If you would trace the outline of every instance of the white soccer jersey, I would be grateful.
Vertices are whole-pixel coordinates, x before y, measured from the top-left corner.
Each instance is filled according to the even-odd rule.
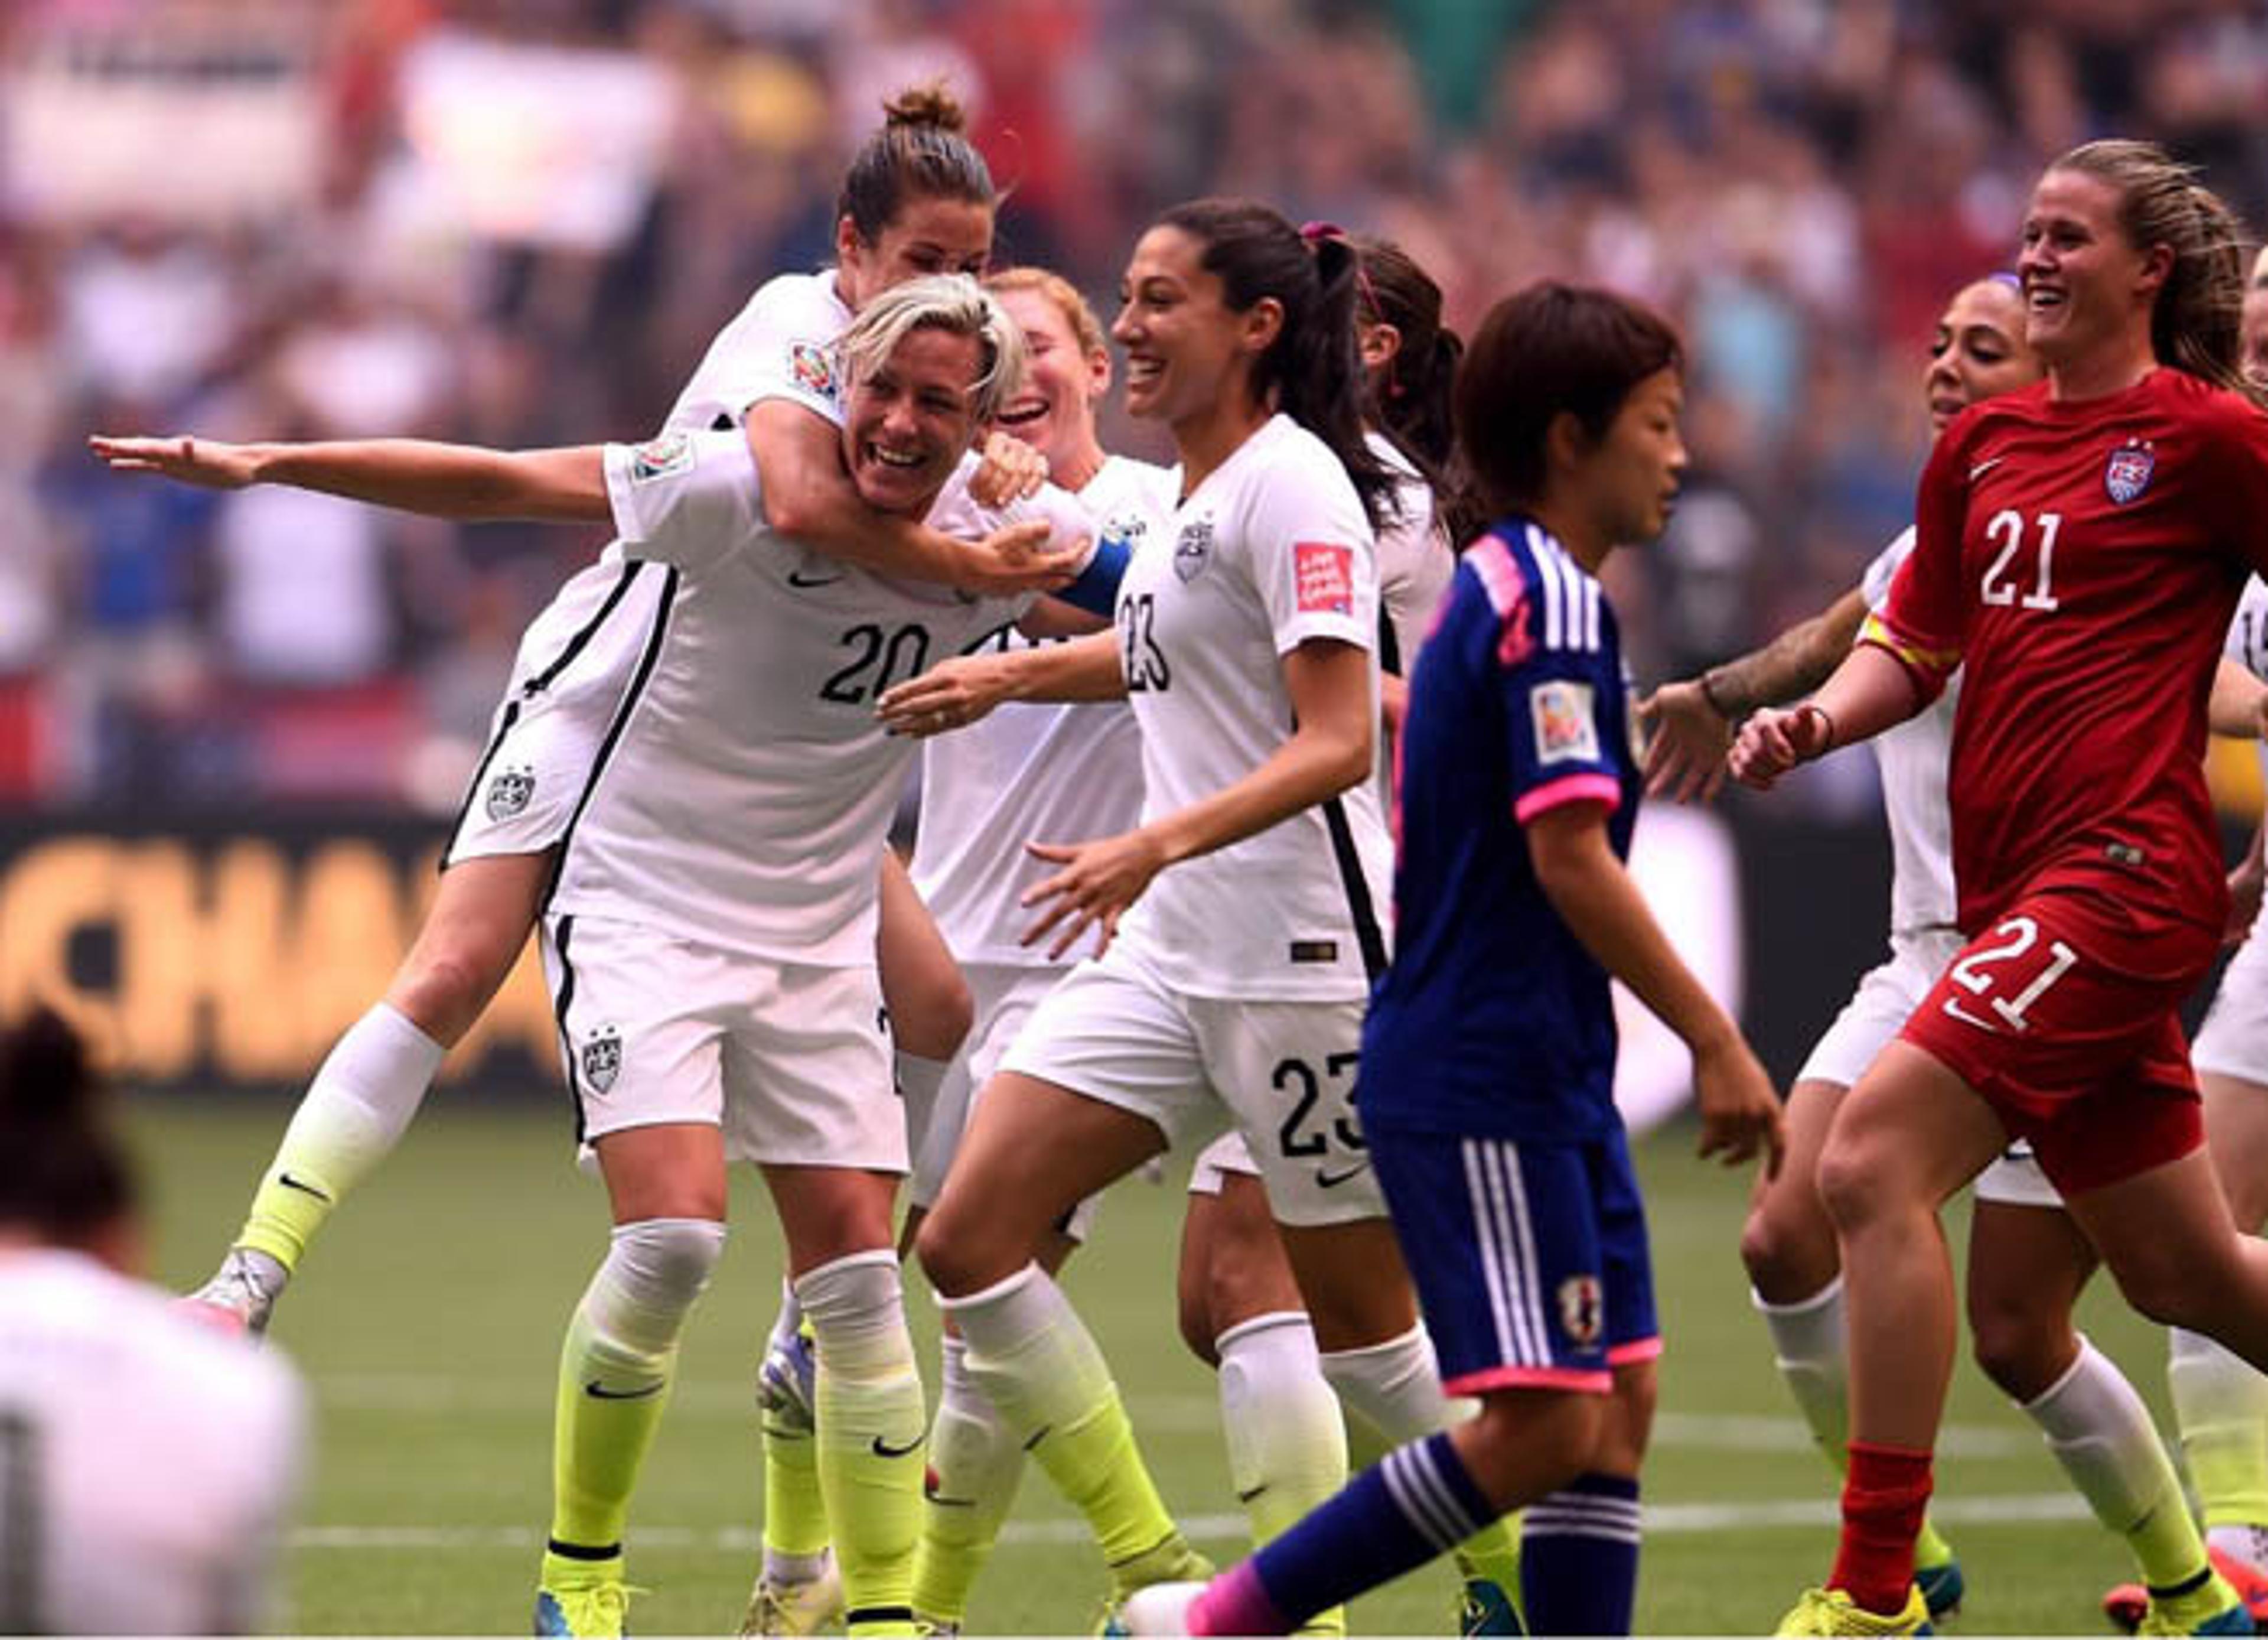
[[[890,580],[802,548],[764,524],[755,465],[737,430],[666,436],[644,447],[608,446],[604,461],[616,528],[629,551],[665,574],[666,602],[596,758],[563,845],[550,912],[601,917],[666,930],[710,946],[816,966],[870,965],[875,943],[876,864],[914,741],[884,735],[874,714],[878,694],[1018,614],[1029,600],[969,600],[946,587]],[[944,528],[988,528],[991,517],[952,497],[974,463],[966,462],[933,514]],[[1054,491],[1047,503],[1064,534],[1090,528],[1077,504]]]
[[[968,728],[924,742],[921,818],[910,873],[950,949],[961,963],[1019,967],[1061,967],[1072,958],[1050,962],[1044,943],[1027,948],[1018,941],[1035,915],[1018,897],[1054,868],[1025,852],[1026,841],[1076,842],[1123,832],[1139,821],[1142,792],[1139,734],[1131,709],[1122,704],[1008,703]],[[1078,494],[1105,538],[1124,541],[1135,552],[1154,550],[1173,509],[1174,475],[1151,464],[1114,455]],[[977,641],[978,649],[1018,650],[1034,644],[1006,624]]]
[[[759,288],[737,316],[716,336],[665,421],[664,432],[716,430],[741,424],[747,408],[762,400],[785,398],[839,425],[843,419],[841,362],[836,345],[853,317],[838,293],[832,269],[812,274],[778,276]]]
[[[1334,639],[1371,653],[1374,701],[1377,587],[1373,534],[1350,478],[1327,446],[1288,417],[1274,416],[1199,485],[1174,513],[1169,536],[1132,559],[1116,605],[1122,661],[1142,736],[1145,820],[1184,809],[1252,772],[1283,744],[1294,727],[1280,659],[1307,639]],[[1366,782],[1240,843],[1163,870],[1121,922],[1120,934],[1167,983],[1189,995],[1252,1000],[1335,1000],[1367,995],[1371,973],[1384,964],[1391,848],[1373,782]]]
[[[1366,435],[1369,448],[1395,474],[1393,515],[1375,534],[1380,596],[1385,616],[1381,627],[1381,668],[1404,677],[1414,675],[1418,654],[1454,575],[1456,558],[1438,522],[1433,491],[1414,465],[1383,433],[1373,431]]]
[[[217,1335],[177,1314],[169,1296],[77,1253],[43,1248],[0,1252],[0,1629],[7,1632],[177,1634],[251,1631],[269,1619],[276,1549],[298,1486],[307,1422],[301,1384],[280,1355]]]
[[[2248,578],[2223,646],[2226,656],[2264,681],[2268,681],[2268,583],[2257,574]],[[2257,749],[2264,777],[2268,777],[2268,742]]]
[[[1871,742],[1879,765],[1894,858],[1890,929],[1894,935],[1955,926],[1957,900],[1953,872],[1947,778],[1959,683],[1957,672],[1938,700],[1918,715],[1877,735]],[[1914,546],[1917,533],[1909,526],[1870,564],[1862,580],[1862,592],[1870,609],[1879,613],[1886,602],[1893,578]]]

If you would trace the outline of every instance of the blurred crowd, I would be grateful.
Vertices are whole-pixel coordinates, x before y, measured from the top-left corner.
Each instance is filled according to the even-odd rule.
[[[2095,135],[2165,139],[2258,225],[2268,203],[2268,10],[2259,0],[9,0],[0,14],[0,802],[128,808],[331,801],[453,806],[524,621],[599,541],[558,528],[426,526],[283,490],[213,495],[105,475],[82,452],[89,429],[262,439],[400,432],[516,447],[639,437],[657,423],[708,338],[768,275],[825,261],[840,163],[902,84],[949,78],[1004,186],[1001,257],[1058,266],[1110,313],[1120,262],[1147,216],[1178,197],[1231,191],[1399,240],[1437,274],[1466,326],[1498,295],[1543,273],[1606,282],[1657,301],[1687,328],[1694,475],[1666,550],[1631,561],[1619,590],[1643,682],[1720,659],[1830,601],[1906,518],[1926,432],[1918,379],[1938,306],[1960,282],[2009,262],[2026,186],[2045,157]]]

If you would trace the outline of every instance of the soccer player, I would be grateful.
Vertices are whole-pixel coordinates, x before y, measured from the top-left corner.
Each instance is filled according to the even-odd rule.
[[[1238,1131],[1208,1145],[1194,1164],[1176,1285],[1182,1335],[1195,1354],[1216,1368],[1234,1489],[1244,1503],[1256,1544],[1273,1538],[1344,1483],[1346,1430],[1333,1383],[1346,1382],[1351,1401],[1404,1415],[1381,1431],[1388,1446],[1433,1431],[1441,1416],[1429,1393],[1439,1374],[1421,1327],[1366,1350],[1341,1350],[1323,1360],[1248,1143]],[[1451,392],[1462,341],[1442,321],[1442,292],[1410,255],[1391,242],[1365,236],[1348,240],[1355,251],[1357,351],[1363,369],[1366,447],[1394,475],[1391,513],[1375,530],[1380,600],[1378,632],[1382,718],[1390,742],[1379,783],[1381,803],[1391,806],[1391,738],[1403,717],[1408,676],[1446,592],[1456,559],[1443,516],[1457,499],[1446,477],[1453,451]],[[1519,1577],[1516,1545],[1509,1525],[1495,1527],[1458,1555],[1462,1579],[1458,1622],[1468,1635],[1513,1631]],[[1373,1357],[1410,1386],[1407,1396],[1363,1395]],[[1328,224],[1303,229],[1312,239],[1339,234]]]
[[[1399,1449],[1284,1536],[1206,1586],[1152,1590],[1128,1605],[1132,1632],[1287,1634],[1315,1612],[1412,1569],[1507,1511],[1532,1504],[1522,1605],[1532,1633],[1620,1634],[1629,1628],[1638,1548],[1638,1475],[1653,1400],[1657,1339],[1642,1213],[1611,1086],[1616,1048],[1609,979],[1621,979],[1693,1048],[1704,1153],[1736,1160],[1780,1147],[1778,1105],[1754,1054],[1668,943],[1624,868],[1639,788],[1616,617],[1595,574],[1616,543],[1653,539],[1662,529],[1683,469],[1681,344],[1664,321],[1614,294],[1544,282],[1497,305],[1476,333],[1456,388],[1457,420],[1470,475],[1497,522],[1465,550],[1446,608],[1413,679],[1403,751],[1395,902],[1401,946],[1364,1028],[1360,1106],[1367,1138],[1452,1392],[1480,1399],[1476,1418]],[[1542,1520],[1592,1527],[1548,1559],[1537,1553]]]
[[[1977,1354],[1990,1377],[2036,1421],[2058,1461],[2105,1526],[2126,1540],[2139,1566],[2135,1619],[2169,1634],[2250,1623],[2234,1585],[2213,1571],[2148,1409],[2116,1365],[2073,1329],[2072,1307],[2096,1260],[2027,1149],[2018,1146],[1979,1176],[1970,1239],[1970,1311]],[[1830,1122],[1845,1095],[1960,950],[1945,790],[1956,690],[1953,683],[1930,709],[1875,739],[1894,856],[1890,960],[1870,972],[1800,1069],[1789,1096],[1790,1158],[1778,1176],[1758,1181],[1741,1247],[1782,1374],[1824,1454],[1841,1467],[1848,1417],[1842,1280],[1832,1225],[1819,1198],[1815,1167]],[[1852,645],[1867,610],[1881,606],[1915,538],[1909,528],[1869,565],[1862,583],[1820,617],[1695,681],[1668,684],[1640,708],[1656,728],[1646,765],[1653,789],[1714,791],[1734,718],[1756,705],[1788,702],[1822,683]],[[1994,276],[1957,292],[1940,321],[1924,384],[1934,436],[1972,403],[2038,381],[2042,369],[2024,339],[2024,303],[2014,276]],[[1916,1581],[1934,1620],[1959,1605],[1964,1579],[1950,1547],[1925,1519],[1916,1546]]]
[[[264,1332],[283,1289],[335,1207],[389,1154],[417,1110],[446,1052],[465,1034],[506,977],[528,937],[562,838],[645,646],[664,620],[661,573],[612,551],[569,582],[524,638],[490,745],[471,784],[431,912],[386,995],[337,1043],[303,1097],[221,1268],[195,1296],[209,1311],[240,1328]],[[846,171],[838,203],[836,268],[769,281],[712,344],[664,425],[668,433],[749,421],[762,428],[771,505],[801,542],[874,564],[898,551],[897,568],[978,589],[1044,580],[1003,572],[996,555],[904,520],[879,518],[860,501],[835,450],[839,411],[831,349],[855,311],[873,295],[916,274],[983,269],[991,240],[997,194],[983,159],[961,135],[963,116],[950,97],[933,88],[902,92]],[[893,993],[894,1014],[917,1050],[947,1057],[958,1035],[952,1021],[922,1029],[936,1010]]]
[[[286,1363],[193,1324],[162,1293],[135,1278],[143,1253],[136,1187],[78,1037],[55,1014],[40,1009],[0,1033],[0,1629],[9,1633],[254,1633],[271,1622],[275,1558],[299,1478],[306,1422],[304,1388]]]
[[[2111,140],[2080,146],[2053,162],[2033,190],[2020,255],[2029,343],[2049,369],[2046,382],[1975,406],[1939,440],[1922,477],[1915,549],[1859,646],[1809,702],[1751,717],[1730,757],[1734,777],[1764,787],[1797,763],[1915,715],[1962,668],[1948,787],[1963,949],[1836,1114],[1817,1165],[1820,1188],[1841,1245],[1850,1343],[1851,1435],[1841,1548],[1826,1586],[1807,1592],[1784,1625],[1797,1633],[1912,1633],[1927,1617],[1912,1565],[1953,1348],[1954,1293],[1936,1208],[2016,1137],[2023,1138],[2133,1304],[2154,1319],[2210,1333],[2252,1362],[2268,1361],[2268,1250],[2235,1233],[2208,1157],[2177,1007],[2218,949],[2228,905],[2201,762],[2214,665],[2247,566],[2268,562],[2268,424],[2236,368],[2242,261],[2227,208],[2152,144]]]
[[[1203,200],[1167,211],[1136,246],[1114,335],[1126,351],[1129,410],[1168,424],[1182,461],[1182,495],[1169,540],[1133,558],[1116,603],[1117,632],[1022,654],[957,661],[884,697],[890,720],[916,733],[954,727],[1006,698],[1130,698],[1142,733],[1144,824],[1109,838],[1029,846],[1059,869],[1026,893],[1060,950],[1097,928],[1109,945],[1050,992],[983,1094],[963,1148],[916,1245],[962,1336],[972,1376],[1101,1540],[1120,1592],[1196,1566],[1136,1453],[1123,1409],[1094,1341],[1035,1258],[1059,1215],[1179,1137],[1203,1138],[1233,1119],[1266,1141],[1269,1190],[1325,1352],[1364,1348],[1410,1334],[1415,1318],[1348,1101],[1364,995],[1386,948],[1377,912],[1388,846],[1375,790],[1375,587],[1370,508],[1382,512],[1390,476],[1363,444],[1355,387],[1352,254],[1340,240],[1309,245],[1272,210],[1242,202]]]
[[[535,1608],[538,1633],[618,1634],[626,1598],[622,1539],[637,1472],[667,1396],[678,1339],[723,1247],[727,1161],[758,1164],[778,1210],[796,1293],[816,1340],[816,1461],[854,1634],[909,1633],[924,1423],[922,1390],[903,1315],[891,1212],[908,1150],[874,958],[877,857],[910,743],[883,735],[871,704],[879,690],[1023,612],[1031,599],[976,600],[823,558],[772,527],[751,445],[769,437],[760,429],[669,435],[651,443],[513,454],[404,441],[182,450],[175,460],[445,515],[611,520],[630,552],[663,579],[662,612],[564,838],[542,926],[569,1082],[614,1208],[613,1245],[576,1311],[560,1363],[553,1522]],[[1022,372],[1022,343],[1011,321],[971,280],[916,278],[873,298],[843,336],[841,461],[871,508],[922,519]],[[1052,529],[1086,535],[1085,514],[1065,498]],[[948,499],[971,536],[990,521]]]

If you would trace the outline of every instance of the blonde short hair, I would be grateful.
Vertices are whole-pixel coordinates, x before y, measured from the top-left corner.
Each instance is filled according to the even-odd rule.
[[[982,369],[968,390],[976,421],[989,422],[1021,386],[1027,366],[1027,349],[1021,332],[1000,305],[972,278],[962,274],[920,277],[895,285],[870,300],[843,336],[840,345],[849,378],[854,383],[879,370],[907,336],[920,329],[936,329],[977,341]]]

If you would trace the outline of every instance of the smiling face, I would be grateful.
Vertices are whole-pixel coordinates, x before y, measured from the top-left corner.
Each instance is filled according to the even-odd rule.
[[[2121,194],[2116,185],[2085,172],[2056,168],[2046,173],[2036,186],[2024,223],[2018,269],[2026,300],[2026,336],[2046,366],[2061,370],[2106,351],[2131,345],[2137,331],[2146,340],[2155,296],[2171,267],[2172,253],[2167,246],[2136,247],[2118,223]]]
[[[1941,315],[1932,347],[1925,383],[1933,439],[1970,404],[2037,381],[2042,372],[2039,361],[2025,339],[2025,301],[2020,292],[2003,279],[1980,280],[1958,292]]]
[[[880,292],[908,279],[924,275],[947,273],[982,274],[990,255],[994,223],[990,206],[951,196],[914,196],[869,244],[848,215],[838,220],[836,248],[840,269],[837,283],[846,305],[856,312]]]
[[[1072,321],[1057,301],[1039,289],[1020,288],[996,292],[996,298],[1022,331],[1027,349],[1027,373],[1022,388],[1001,410],[993,425],[1029,444],[1047,457],[1052,472],[1072,472],[1094,440],[1094,409],[1110,384],[1111,361],[1107,350],[1083,351]]]
[[[1576,429],[1574,459],[1563,471],[1569,499],[1594,522],[1599,541],[1609,544],[1653,541],[1666,528],[1688,460],[1678,425],[1683,404],[1682,376],[1675,369],[1665,368],[1642,379],[1628,394],[1602,439],[1592,445]]]
[[[983,351],[978,339],[932,327],[909,331],[878,368],[851,383],[846,402],[842,447],[852,480],[862,499],[878,511],[915,516],[924,514],[977,432],[972,390],[983,371]]]
[[[1241,392],[1252,362],[1263,352],[1282,326],[1282,306],[1265,297],[1241,313],[1227,307],[1222,280],[1202,266],[1205,246],[1197,237],[1176,226],[1152,226],[1138,241],[1122,281],[1121,307],[1111,334],[1126,353],[1126,407],[1133,416],[1174,424],[1209,411],[1232,389]]]

